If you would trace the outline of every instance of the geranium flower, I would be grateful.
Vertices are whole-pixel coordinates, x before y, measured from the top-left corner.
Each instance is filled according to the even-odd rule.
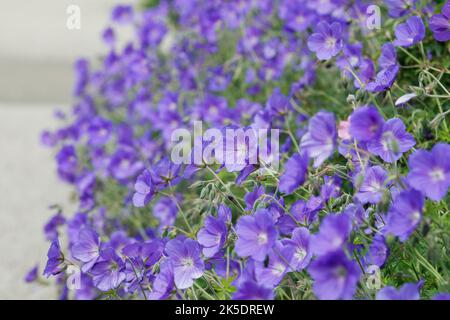
[[[384,236],[378,234],[374,236],[374,237],[367,253],[364,260],[366,266],[375,265],[381,268],[385,263],[390,253],[389,248],[387,244]]]
[[[383,126],[381,135],[375,139],[371,140],[368,144],[368,151],[381,157],[385,161],[391,163],[397,161],[401,157],[403,153],[411,149],[415,144],[415,140],[412,135],[407,132],[403,121],[397,118],[392,118],[385,122]]]
[[[227,236],[227,232],[226,221],[219,217],[207,216],[204,223],[204,228],[200,229],[197,236],[197,240],[203,248],[202,251],[205,257],[212,257],[219,252],[224,244]]]
[[[385,3],[388,9],[388,12],[390,16],[394,18],[398,18],[403,16],[407,14],[413,9],[415,8],[415,5],[417,0],[384,0]]]
[[[326,216],[323,220],[320,226],[319,232],[311,237],[310,243],[310,247],[314,254],[319,255],[323,255],[330,252],[334,251],[342,247],[345,243],[352,229],[352,224],[350,219],[347,214],[343,213],[344,214],[331,214]]]
[[[428,151],[420,149],[414,152],[409,158],[408,164],[409,162],[410,171],[407,178],[410,185],[415,189],[420,191],[429,198],[436,201],[441,200],[447,193],[450,186],[450,144],[439,143],[434,146],[432,150]]]
[[[413,16],[408,18],[405,23],[399,24],[395,29],[396,40],[394,42],[394,46],[410,47],[416,44],[424,39],[425,35],[425,26],[421,18],[417,16]]]
[[[381,133],[384,124],[384,120],[377,110],[374,106],[369,105],[357,108],[350,116],[350,124],[349,131],[351,136],[355,139],[359,141],[369,141],[373,139],[378,137]]]
[[[404,190],[395,199],[388,212],[386,220],[386,225],[384,231],[387,234],[391,234],[398,237],[403,242],[407,240],[417,227],[422,218],[422,212],[424,204],[424,199],[422,194],[415,190]]]
[[[242,257],[251,257],[257,261],[263,261],[274,244],[277,237],[277,233],[271,213],[265,209],[259,209],[251,216],[241,216],[236,225],[236,232],[238,236],[235,246],[235,250],[238,255]]]
[[[398,74],[399,70],[400,69],[398,65],[393,65],[378,72],[374,81],[367,83],[366,90],[373,93],[386,91],[387,90],[392,87],[392,86],[395,81]]]
[[[35,281],[38,277],[38,267],[37,265],[28,271],[24,279],[26,281],[24,282],[30,283]]]
[[[300,227],[293,230],[292,233],[291,239],[287,239],[282,242],[288,249],[292,253],[292,257],[289,265],[297,271],[300,271],[308,266],[312,257],[312,251],[310,248],[310,234],[309,230],[303,227]]]
[[[265,286],[259,284],[255,281],[245,281],[240,285],[235,293],[234,292],[233,299],[236,300],[271,300],[275,297],[272,289]]]
[[[324,21],[323,21],[318,24],[315,34],[314,32],[308,39],[308,47],[311,51],[315,52],[319,60],[327,60],[335,56],[342,50],[343,46],[343,26],[338,22],[333,22],[331,25]]]
[[[135,192],[133,196],[133,202],[134,206],[139,207],[143,207],[148,204],[149,201],[155,196],[156,190],[154,182],[154,178],[149,170],[144,170],[138,177],[134,186]]]
[[[101,260],[95,264],[91,269],[90,273],[92,274],[92,280],[97,288],[102,291],[108,291],[112,289],[116,289],[125,279],[125,264],[122,260],[116,253],[113,248],[106,248],[100,252],[100,256]]]
[[[171,292],[174,288],[174,277],[172,263],[168,260],[163,260],[160,265],[160,272],[156,276],[153,282],[152,290],[149,294],[148,298],[154,300],[163,300],[169,297]]]
[[[311,263],[307,270],[314,280],[313,287],[314,294],[320,299],[325,300],[351,299],[355,293],[361,272],[356,261],[349,260],[341,250],[332,252],[320,257]]]
[[[377,292],[376,297],[377,300],[420,300],[420,290],[425,282],[422,280],[416,283],[407,283],[398,289],[393,288],[395,287],[388,286],[383,288]]]
[[[334,114],[330,112],[320,111],[309,121],[308,131],[302,138],[300,148],[305,151],[310,158],[314,159],[314,166],[318,167],[328,158],[333,154],[337,141],[337,129]]]
[[[98,234],[92,228],[85,227],[79,232],[78,236],[78,240],[73,244],[71,248],[72,256],[76,259],[84,263],[82,267],[82,272],[88,272],[92,267],[98,260],[100,256],[100,238]]]
[[[375,204],[379,203],[382,199],[385,191],[387,188],[386,182],[388,177],[387,172],[380,166],[374,166],[366,169],[365,172],[361,172],[359,175],[355,176],[355,180],[354,184],[357,185],[357,182],[362,175],[363,183],[359,186],[357,194],[354,196],[363,204],[370,203]]]
[[[47,262],[43,273],[47,278],[51,275],[56,275],[60,273],[63,269],[64,267],[64,261],[65,259],[60,247],[59,241],[57,237],[55,237],[55,238],[51,243],[50,247],[47,254]]]
[[[193,284],[194,280],[199,278],[203,275],[204,269],[204,263],[200,256],[201,250],[200,246],[197,241],[187,238],[177,237],[166,244],[165,250],[173,268],[175,286],[180,289],[185,289],[191,287]]]
[[[252,210],[255,203],[265,192],[265,190],[264,186],[258,186],[260,187],[255,187],[254,190],[249,192],[245,194],[244,199],[246,206],[245,210]]]
[[[434,37],[437,41],[445,42],[450,40],[450,1],[447,1],[445,5],[443,6],[442,10],[442,14],[438,14],[434,15],[430,18],[429,23],[430,28],[433,33]]]
[[[288,194],[292,194],[295,190],[305,182],[307,174],[308,162],[307,156],[302,155],[298,154],[294,154],[286,163],[284,173],[280,176],[279,191]]]
[[[174,199],[169,197],[162,197],[153,205],[153,214],[160,222],[159,226],[159,230],[161,231],[174,225],[177,216],[178,210]]]
[[[255,276],[258,283],[262,283],[266,286],[271,287],[276,286],[282,279],[285,274],[290,271],[295,271],[290,268],[289,263],[292,259],[294,253],[291,249],[291,247],[284,246],[281,242],[277,241],[268,255],[268,260],[267,264],[263,261],[255,262]]]

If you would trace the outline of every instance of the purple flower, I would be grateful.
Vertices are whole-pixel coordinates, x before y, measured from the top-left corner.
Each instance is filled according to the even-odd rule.
[[[77,96],[81,96],[84,92],[89,81],[89,74],[90,76],[89,67],[89,63],[87,60],[83,59],[79,59],[75,62],[74,66],[75,76],[74,94]]]
[[[108,141],[111,136],[112,125],[111,122],[105,119],[100,117],[95,117],[90,123],[88,128],[89,142],[90,144],[95,145],[103,145]]]
[[[271,114],[277,116],[282,116],[286,114],[291,109],[291,105],[288,97],[284,95],[283,94],[280,89],[281,88],[275,88],[272,94],[267,102],[267,107],[269,111],[270,109]]]
[[[35,281],[38,277],[38,266],[36,265],[30,270],[28,272],[25,277],[25,282],[30,283]]]
[[[290,29],[297,32],[302,32],[306,30],[311,24],[314,18],[314,14],[306,8],[302,6],[299,6],[291,2],[284,6],[281,6],[286,2],[281,2],[279,11],[280,9],[279,15],[282,20],[286,23],[286,28]],[[288,5],[292,3],[294,5]]]
[[[420,300],[420,290],[423,285],[423,279],[417,283],[407,283],[402,286],[398,290],[393,287],[389,286],[385,287],[376,293],[376,298],[378,300]]]
[[[416,0],[384,0],[385,3],[388,9],[388,11],[389,15],[393,18],[398,18],[403,16],[409,13],[415,6]]]
[[[152,199],[156,192],[155,188],[154,179],[150,171],[146,169],[139,175],[134,186],[135,192],[133,196],[133,202],[134,206],[138,207],[142,207],[146,206],[151,199]]]
[[[152,288],[152,292],[150,292],[148,298],[154,300],[162,300],[168,298],[170,294],[174,287],[174,278],[173,269],[172,265],[169,260],[163,260],[160,265],[160,272],[156,276],[153,282]]]
[[[441,300],[445,301],[450,300],[450,293],[437,293],[433,298],[433,300]]]
[[[320,192],[320,196],[323,200],[324,202],[328,201],[332,198],[336,198],[340,196],[341,193],[342,181],[338,176],[325,176],[324,179],[324,183],[321,187]]]
[[[115,33],[114,31],[111,27],[107,27],[103,32],[102,34],[102,38],[105,44],[109,46],[109,47],[113,47],[116,41]]]
[[[421,220],[424,203],[424,199],[422,194],[415,190],[404,190],[395,199],[388,212],[386,220],[386,225],[384,231],[387,234],[391,234],[398,237],[403,242],[407,240],[417,227]]]
[[[175,202],[173,198],[166,197],[162,197],[153,207],[153,212],[154,216],[158,219],[160,223],[159,228],[161,230],[174,226],[178,211],[178,209]]]
[[[331,25],[324,21],[323,21],[318,24],[315,34],[314,32],[308,39],[308,47],[311,51],[315,52],[319,60],[327,60],[335,56],[342,50],[343,46],[343,27],[341,23],[337,22],[333,22]]]
[[[378,234],[375,235],[368,251],[364,260],[364,261],[367,266],[374,265],[379,266],[377,267],[382,267],[386,261],[389,255],[389,248],[383,235]]]
[[[422,192],[426,196],[431,199],[437,201],[441,200],[447,193],[450,186],[450,144],[439,143],[434,146],[432,150],[428,151],[420,149],[416,151],[410,156],[408,161],[410,169],[407,180],[411,187]]]
[[[413,16],[408,18],[405,23],[399,24],[395,29],[396,40],[394,42],[394,46],[410,47],[416,44],[424,39],[425,35],[425,26],[421,18],[417,16]]]
[[[245,194],[244,199],[244,200],[246,204],[246,210],[252,210],[255,203],[265,192],[265,190],[264,186],[258,186],[260,187],[255,187],[254,190],[249,192]]]
[[[200,256],[200,247],[197,241],[187,238],[179,237],[169,241],[166,245],[165,250],[173,266],[174,280],[176,286],[180,289],[185,289],[191,287],[193,284],[194,280],[199,278],[203,275],[204,269],[204,263]]]
[[[272,289],[265,286],[259,284],[255,281],[249,280],[242,283],[234,294],[233,297],[234,300],[271,300],[275,297]]]
[[[58,174],[61,179],[72,184],[76,179],[78,164],[78,160],[74,146],[70,145],[64,145],[57,154],[56,157],[58,167],[57,168]]]
[[[123,255],[127,257],[136,263],[147,268],[151,267],[160,260],[161,256],[162,256],[164,247],[163,242],[159,239],[149,240],[151,241],[141,242],[137,242],[126,245],[122,250]]]
[[[381,69],[386,69],[393,66],[398,65],[396,50],[396,48],[391,44],[393,43],[389,42],[384,44],[381,48],[381,54],[379,58],[378,59],[378,64]]]
[[[62,270],[64,266],[64,261],[65,259],[63,254],[61,251],[59,241],[57,237],[52,241],[52,242],[48,251],[47,255],[48,259],[43,273],[47,278],[51,275],[55,275],[59,274]]]
[[[360,270],[358,265],[355,261],[349,260],[341,250],[336,251],[320,257],[311,263],[308,269],[308,271],[314,281],[313,288],[314,293],[319,299],[324,300],[351,299],[355,293],[360,274]]]
[[[445,5],[443,6],[442,10],[442,14],[438,14],[434,15],[430,18],[429,23],[430,28],[433,33],[435,39],[441,42],[445,42],[450,40],[450,1],[447,1]]]
[[[93,285],[92,279],[88,275],[81,273],[80,278],[80,288],[75,290],[74,298],[77,300],[93,300],[98,296],[98,292],[97,291]]]
[[[337,132],[335,118],[333,113],[324,111],[320,111],[309,121],[308,132],[302,137],[301,144],[301,149],[305,151],[310,158],[314,159],[314,166],[318,167],[328,158],[332,155],[336,146],[337,136]]]
[[[296,189],[304,183],[306,179],[308,166],[308,158],[307,156],[296,153],[286,162],[285,167],[285,171],[282,176],[280,176],[279,190],[284,193],[289,194],[293,193]]]
[[[65,224],[66,220],[60,211],[58,213],[51,217],[44,227],[44,232],[47,240],[51,241],[52,240],[56,237],[58,236],[58,227]]]
[[[98,234],[92,229],[85,227],[79,232],[78,239],[72,246],[71,251],[74,258],[84,263],[82,267],[82,272],[88,272],[92,267],[98,260],[100,256],[100,238]]]
[[[357,43],[355,44],[348,44],[344,46],[343,50],[343,54],[338,57],[336,61],[336,64],[339,68],[345,77],[350,78],[353,74],[347,69],[354,70],[360,65],[362,58],[362,43]]]
[[[387,186],[387,180],[388,176],[386,171],[380,166],[374,166],[366,169],[365,172],[361,172],[360,174],[355,176],[355,185],[358,185],[357,181],[362,177],[364,182],[358,187],[358,193],[354,196],[363,204],[369,203],[374,204],[379,203],[382,199]]]
[[[349,132],[351,136],[355,139],[359,141],[369,141],[373,139],[378,137],[381,133],[383,127],[384,121],[382,117],[374,106],[369,105],[367,106],[360,107],[353,112],[350,117],[350,123]]]
[[[401,157],[403,153],[411,149],[415,145],[415,141],[412,135],[407,132],[403,121],[397,118],[393,118],[385,122],[383,126],[381,135],[375,139],[371,140],[368,144],[368,151],[381,157],[385,161],[391,163],[397,161]]]
[[[310,241],[310,247],[313,253],[317,255],[323,255],[325,254],[343,247],[352,229],[352,223],[349,216],[343,213],[344,214],[333,214],[325,216],[320,226],[319,232],[317,234],[313,235]]]
[[[282,242],[293,254],[291,259],[290,264],[296,271],[300,271],[308,266],[312,257],[312,251],[310,248],[310,234],[309,230],[303,227],[301,227],[293,230],[291,239],[288,239]]]
[[[382,70],[378,72],[374,81],[367,83],[366,90],[373,93],[386,91],[387,90],[392,87],[392,86],[395,81],[399,71],[399,66],[396,64]]]
[[[267,264],[263,261],[255,262],[255,276],[258,283],[263,283],[265,286],[272,287],[276,286],[282,279],[285,274],[289,271],[295,271],[290,269],[288,263],[292,260],[293,252],[290,247],[282,245],[281,242],[276,242],[272,249],[268,255],[268,260]]]
[[[242,216],[238,221],[236,227],[236,232],[238,236],[235,246],[236,253],[241,257],[246,257],[250,256],[257,261],[263,261],[275,242],[277,237],[277,232],[274,225],[272,214],[267,209],[259,209],[251,216]]]
[[[100,261],[95,264],[90,271],[92,275],[93,283],[98,289],[105,292],[110,290],[115,289],[125,280],[126,276],[124,272],[125,270],[125,264],[119,256],[118,257],[113,248],[107,248],[102,250],[100,254]]]
[[[205,224],[204,228],[200,229],[198,233],[197,238],[198,242],[203,246],[203,252],[204,256],[209,258],[217,254],[224,244],[227,236],[227,229],[225,221],[219,217],[208,216],[205,220],[204,224]]]
[[[139,171],[143,169],[143,162],[138,159],[136,153],[130,150],[124,148],[120,148],[112,157],[109,165],[109,169],[111,172],[113,177],[119,180],[123,180],[128,179],[136,175]]]
[[[132,6],[128,5],[118,5],[113,8],[111,16],[111,20],[121,24],[126,24],[132,21],[133,15],[133,10]]]

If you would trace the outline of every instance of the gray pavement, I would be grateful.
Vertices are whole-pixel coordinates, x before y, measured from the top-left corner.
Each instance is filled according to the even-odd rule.
[[[100,40],[100,33],[107,24],[112,6],[118,3],[134,3],[139,1],[100,0],[0,0],[0,201],[0,299],[52,299],[56,297],[54,288],[25,284],[23,280],[25,274],[34,264],[39,263],[41,271],[45,263],[48,244],[45,240],[42,231],[43,225],[52,213],[47,209],[48,205],[56,203],[71,207],[68,202],[70,189],[57,179],[51,150],[42,147],[39,143],[39,134],[44,129],[56,126],[52,114],[56,108],[67,109],[70,104],[73,79],[72,65],[75,59],[81,56],[92,58],[104,53],[105,49]],[[68,5],[78,5],[81,10],[81,30],[69,31],[66,26],[67,15],[66,10]],[[131,30],[124,29],[119,33],[123,39],[131,39]],[[66,213],[70,215],[74,212],[69,209]]]

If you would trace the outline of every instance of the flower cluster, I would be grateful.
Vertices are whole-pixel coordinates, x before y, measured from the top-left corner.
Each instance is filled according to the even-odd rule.
[[[58,130],[43,132],[42,143],[55,148],[58,176],[73,187],[78,209],[73,216],[63,216],[60,210],[45,226],[47,238],[51,243],[44,275],[56,277],[61,298],[92,299],[108,298],[171,299],[389,299],[448,298],[450,274],[448,268],[450,160],[449,109],[450,105],[449,78],[450,2],[403,0],[375,1],[385,12],[380,29],[370,27],[372,1],[328,0],[230,0],[159,0],[139,12],[129,6],[117,6],[112,10],[111,25],[102,33],[108,52],[97,65],[81,58],[75,65],[75,104],[70,114],[56,114],[65,123]],[[201,164],[179,165],[171,162],[172,131],[191,127],[194,121],[201,121],[211,128],[246,127],[280,130],[281,170],[270,169],[263,160],[241,166],[220,166],[205,160]],[[115,35],[118,28],[134,28],[136,37],[121,47]],[[69,267],[78,269],[78,287],[68,289]],[[25,279],[32,282],[39,274],[34,267]],[[373,286],[370,277],[378,276],[379,286]]]

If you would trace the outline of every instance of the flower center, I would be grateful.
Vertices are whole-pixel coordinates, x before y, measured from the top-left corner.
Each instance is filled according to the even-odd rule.
[[[120,164],[120,168],[124,169],[128,169],[129,168],[131,163],[130,162],[129,160],[125,159],[121,161]]]
[[[331,37],[328,37],[325,42],[327,48],[331,48],[335,47],[336,43],[337,42],[335,38]]]
[[[420,212],[416,211],[412,214],[412,219],[415,223],[416,222],[420,220]]]
[[[296,23],[299,24],[300,24],[304,23],[305,19],[303,15],[298,15],[296,18]]]
[[[191,267],[195,264],[194,263],[193,259],[189,257],[190,258],[184,258],[182,261],[182,265],[187,268],[190,267]]]
[[[210,115],[218,115],[218,108],[215,106],[211,106],[209,110]]]
[[[273,274],[277,275],[281,275],[283,274],[285,270],[285,266],[281,263],[277,263],[273,268]]]
[[[435,168],[430,172],[430,176],[433,181],[433,182],[437,182],[444,181],[445,180],[445,176],[444,171],[440,168]]]
[[[307,253],[305,249],[300,247],[296,250],[295,255],[296,259],[300,261],[302,261],[305,257]]]
[[[262,245],[267,243],[268,241],[268,237],[267,233],[263,232],[263,233],[258,234],[258,244]]]

